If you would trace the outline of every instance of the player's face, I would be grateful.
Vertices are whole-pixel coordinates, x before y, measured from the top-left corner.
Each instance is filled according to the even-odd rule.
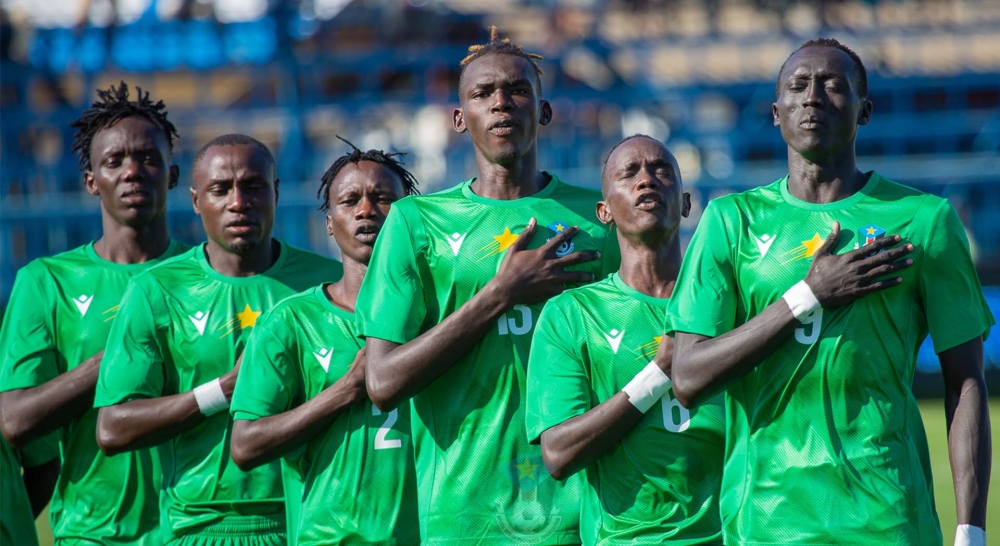
[[[635,137],[620,145],[610,156],[603,174],[604,200],[598,204],[598,217],[605,223],[614,222],[620,232],[625,235],[669,235],[676,232],[682,216],[686,217],[690,209],[690,195],[683,192],[678,165],[673,155],[658,142],[644,137]]]
[[[194,168],[194,186],[191,191],[194,209],[201,217],[207,237],[227,251],[236,254],[243,254],[254,251],[270,234],[273,226],[278,193],[278,181],[275,176],[275,166],[258,147],[253,145],[229,145],[211,147]]]
[[[349,163],[341,169],[331,184],[328,206],[330,210],[326,217],[327,233],[334,238],[340,248],[344,258],[367,265],[371,257],[375,242],[392,204],[404,196],[403,182],[397,174],[381,164],[369,161],[361,161],[357,163]]]
[[[856,86],[854,63],[848,55],[839,49],[827,47],[808,47],[794,54],[787,62],[784,70],[779,77],[779,95],[773,106],[773,124],[780,127],[783,139],[792,149],[808,159],[812,156],[828,155],[853,144],[858,125],[867,125],[872,109],[871,101],[860,98]]]
[[[129,117],[97,132],[92,139],[90,152],[91,170],[83,175],[88,193],[100,196],[103,213],[111,217],[116,223],[137,227],[147,225],[153,219],[162,216],[165,212],[168,190],[177,185],[179,174],[177,166],[169,165],[170,150],[167,138],[163,131],[150,121],[139,117]]]
[[[488,161],[502,165],[509,164],[519,159],[535,147],[538,125],[547,125],[551,119],[551,106],[540,98],[535,69],[528,60],[514,55],[494,54],[474,60],[466,69],[460,90],[461,107],[454,112],[454,129],[459,132],[468,131],[475,147]]]

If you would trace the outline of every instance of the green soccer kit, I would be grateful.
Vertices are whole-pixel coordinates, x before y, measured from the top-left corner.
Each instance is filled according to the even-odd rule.
[[[112,324],[129,281],[134,276],[187,250],[187,245],[172,241],[163,255],[154,260],[136,264],[118,264],[99,257],[90,244],[53,256],[33,261],[18,272],[0,333],[0,346],[3,352],[0,368],[0,390],[7,391],[40,386],[75,368],[82,362],[104,349]],[[159,544],[157,508],[160,472],[158,462],[149,449],[108,457],[101,452],[96,442],[97,410],[89,410],[58,430],[62,466],[50,506],[50,520],[56,542],[90,540],[104,543],[142,546]]]
[[[539,447],[528,444],[524,428],[524,403],[527,362],[533,327],[543,304],[513,306],[453,367],[412,398],[412,423],[422,541],[426,544],[577,544],[581,481],[573,479],[564,484],[550,478],[544,468]],[[601,259],[573,267],[603,278],[617,269],[620,261],[616,237],[594,217],[599,193],[566,184],[554,178],[536,195],[509,201],[484,198],[473,193],[470,180],[448,190],[428,196],[408,197],[394,204],[379,238],[358,299],[357,313],[363,335],[402,344],[415,339],[466,303],[495,276],[508,248],[532,217],[537,218],[537,230],[527,247],[536,249],[561,230],[578,225],[582,231],[556,251],[560,257],[577,251],[601,251]]]
[[[414,471],[408,406],[382,413],[370,401],[348,407],[326,431],[310,440],[286,459],[303,477],[303,497],[289,502],[301,501],[296,541],[299,546],[319,546],[332,544],[411,545],[419,542]],[[231,405],[233,419],[255,420],[286,412],[313,398],[345,375],[361,347],[354,315],[330,303],[321,286],[288,298],[274,307],[250,336]]]
[[[828,204],[809,204],[790,195],[786,178],[769,185],[711,201],[691,242],[668,311],[668,333],[675,331],[716,337],[752,319],[807,274],[813,256],[837,220],[843,228],[835,252],[842,253],[895,233],[914,245],[914,265],[899,272],[904,283],[835,309],[822,309],[802,318],[793,335],[749,373],[726,390],[727,444],[721,507],[727,544],[941,544],[942,538],[935,510],[928,451],[921,418],[911,389],[917,352],[928,332],[938,353],[988,333],[994,320],[986,305],[961,221],[946,200],[889,181],[872,172],[866,185],[851,197]]]
[[[22,477],[22,468],[30,468],[42,465],[58,458],[58,438],[54,433],[32,442],[20,450],[15,450],[0,434],[0,491],[0,545],[34,546],[38,544],[35,522],[28,494]]]
[[[721,524],[719,516],[719,491],[722,474],[725,436],[721,396],[688,411],[668,392],[616,446],[587,467],[581,527],[584,544],[721,544]],[[654,358],[660,342],[668,299],[655,298],[628,287],[616,273],[609,278],[565,293],[548,301],[540,317],[532,343],[528,372],[526,423],[529,441],[538,442],[543,431],[589,411],[618,393]]]
[[[327,280],[335,280],[342,275],[341,263],[282,244],[275,263],[266,271],[249,277],[229,277],[216,272],[206,260],[205,245],[199,245],[186,253],[136,276],[127,290],[110,335],[96,390],[95,407],[101,407],[187,392],[231,371],[257,318],[283,298]],[[161,528],[168,541],[188,536],[217,536],[234,541],[239,537],[262,534],[283,537],[285,527],[280,465],[276,462],[245,473],[229,457],[231,422],[228,413],[222,412],[206,418],[204,422],[158,446],[163,475],[160,509]]]

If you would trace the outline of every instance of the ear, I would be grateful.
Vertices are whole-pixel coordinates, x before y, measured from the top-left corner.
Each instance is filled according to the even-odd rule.
[[[201,215],[201,213],[198,201],[198,194],[195,187],[193,186],[189,188],[191,196],[193,209],[197,215]]]
[[[456,132],[460,133],[464,133],[468,130],[464,120],[464,116],[463,112],[461,108],[456,108],[453,112],[453,127]]]
[[[540,104],[540,117],[539,122],[541,126],[547,126],[551,121],[553,116],[553,112],[551,106],[547,100],[542,100]]]
[[[174,188],[178,185],[180,172],[179,168],[176,164],[170,166],[169,173],[168,190]]]
[[[99,191],[92,171],[86,171],[84,174],[84,181],[86,190],[92,195],[99,195]]]
[[[604,200],[597,202],[596,207],[596,211],[598,219],[600,220],[602,224],[609,225],[613,224],[614,220],[611,214],[610,208]]]
[[[275,203],[277,204],[279,197],[279,191],[280,179],[276,178],[274,182]]]
[[[682,196],[682,217],[688,218],[691,208],[690,194],[688,192],[684,192]]]
[[[871,118],[873,111],[873,104],[870,100],[866,99],[863,102],[862,107],[859,113],[858,120],[858,124],[859,126],[868,124]]]
[[[780,126],[780,117],[778,107],[776,103],[772,103],[772,110],[773,126],[777,127]]]
[[[330,212],[325,215],[326,230],[328,236],[334,236],[334,225],[332,215]]]

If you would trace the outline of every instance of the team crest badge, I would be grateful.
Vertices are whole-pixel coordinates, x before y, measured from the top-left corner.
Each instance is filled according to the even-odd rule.
[[[573,252],[575,247],[574,242],[571,240],[563,243],[556,249],[556,256],[561,258]],[[552,237],[557,235],[569,227],[566,223],[557,221],[547,225],[551,233],[550,237],[546,239],[546,242],[550,241]]]
[[[866,246],[876,241],[876,239],[886,236],[886,230],[877,226],[874,223],[859,229],[860,239],[865,242],[860,246]]]
[[[540,456],[522,456],[509,463],[507,470],[511,479],[517,486],[517,496],[511,504],[498,501],[495,505],[495,518],[500,528],[514,544],[537,544],[543,542],[558,531],[563,518],[558,505],[552,497],[555,490],[552,479],[548,475]]]

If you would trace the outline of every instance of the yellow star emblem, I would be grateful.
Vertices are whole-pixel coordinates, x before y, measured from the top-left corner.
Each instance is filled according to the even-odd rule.
[[[795,261],[805,260],[813,256],[818,249],[823,245],[824,241],[817,231],[811,239],[801,241],[801,244],[795,247],[782,255],[788,257],[782,264],[783,265]]]
[[[564,231],[565,227],[563,224],[559,223],[558,222],[555,226],[555,230],[558,232]]]
[[[869,235],[874,235],[876,231],[877,230],[873,227],[870,227],[866,228],[866,233]]]
[[[631,350],[637,354],[635,360],[646,359],[652,358],[657,352],[662,336],[653,336],[653,342],[647,342]]]
[[[262,314],[261,312],[253,311],[249,305],[246,305],[243,311],[236,315],[239,320],[241,329],[255,326],[257,318]]]
[[[516,241],[518,234],[512,233],[509,227],[505,227],[503,233],[496,236],[491,236],[494,240],[478,250],[481,255],[478,262],[491,256],[503,253]]]
[[[516,467],[519,473],[519,479],[530,478],[534,478],[536,469],[538,468],[538,465],[533,464],[528,458],[524,458],[523,462],[519,463]]]

